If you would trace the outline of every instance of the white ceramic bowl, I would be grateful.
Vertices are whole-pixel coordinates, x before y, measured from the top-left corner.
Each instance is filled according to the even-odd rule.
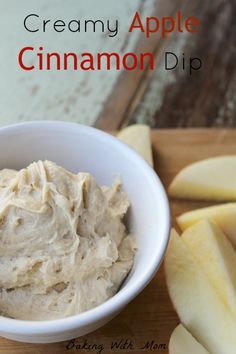
[[[100,184],[110,185],[116,176],[120,176],[125,190],[128,194],[132,206],[128,218],[129,229],[134,233],[138,244],[138,251],[135,257],[135,262],[131,272],[118,293],[106,302],[86,312],[60,320],[42,321],[24,321],[0,317],[0,335],[12,339],[25,342],[46,343],[72,339],[95,330],[106,323],[121,311],[150,281],[161,264],[168,242],[170,221],[168,201],[163,186],[155,173],[142,158],[127,146],[108,134],[92,128],[72,123],[58,122],[34,122],[14,125],[6,127],[0,129],[0,169],[5,168],[19,169],[28,165],[33,161],[48,159],[53,161],[72,172],[86,171],[92,174]]]

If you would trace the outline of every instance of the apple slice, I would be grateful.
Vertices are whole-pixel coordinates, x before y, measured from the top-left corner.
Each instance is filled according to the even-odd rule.
[[[216,225],[205,219],[195,224],[189,228],[183,233],[182,238],[185,243],[205,273],[223,302],[236,317],[236,254],[233,247],[227,238],[223,233]]]
[[[194,163],[183,169],[174,179],[169,187],[169,195],[173,197],[189,199],[211,200],[228,201],[236,201],[236,155],[233,156],[225,156],[212,158]]]
[[[150,127],[146,125],[140,124],[135,124],[125,128],[118,133],[117,136],[120,140],[127,144],[135,150],[153,167],[153,161],[151,143],[150,131]]]
[[[177,222],[182,231],[186,230],[189,227],[202,219],[206,218],[212,221],[220,227],[223,232],[230,240],[236,249],[236,203],[228,203],[226,204],[219,205],[198,209],[193,211],[187,212],[181,215],[177,218]]]
[[[169,354],[209,354],[209,353],[190,333],[186,330],[182,324],[179,324],[172,333],[169,344]]]
[[[236,318],[221,300],[217,293],[193,255],[184,242],[175,231],[172,231],[165,259],[165,268],[167,284],[170,296],[180,318],[184,325],[192,334],[210,353],[219,354],[235,354],[236,346]]]

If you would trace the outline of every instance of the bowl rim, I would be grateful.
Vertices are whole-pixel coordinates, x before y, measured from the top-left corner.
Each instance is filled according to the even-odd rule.
[[[78,129],[86,134],[93,136],[95,135],[102,139],[106,139],[107,143],[113,145],[122,150],[138,163],[144,171],[147,176],[154,187],[153,190],[154,195],[157,194],[162,203],[162,217],[161,219],[163,234],[160,240],[160,245],[150,266],[141,275],[138,282],[133,284],[129,284],[120,290],[112,297],[96,307],[82,313],[60,319],[38,321],[32,320],[25,320],[11,319],[0,315],[0,333],[9,333],[21,335],[42,335],[47,333],[48,335],[67,331],[90,325],[95,322],[101,320],[114,314],[120,310],[139,294],[152,279],[162,263],[169,240],[170,222],[170,210],[168,198],[160,178],[147,162],[136,152],[126,144],[122,142],[110,134],[90,126],[86,126],[82,124],[69,122],[52,120],[48,121],[41,120],[37,121],[23,122],[0,127],[0,137],[4,134],[29,131],[36,128],[49,129],[55,129],[55,125],[60,130],[73,130]]]

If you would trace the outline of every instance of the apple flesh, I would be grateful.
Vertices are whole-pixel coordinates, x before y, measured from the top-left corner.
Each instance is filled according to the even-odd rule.
[[[153,161],[152,152],[151,141],[150,128],[148,125],[140,124],[135,124],[127,127],[122,130],[117,134],[117,138],[118,138],[122,141],[128,145],[141,155],[149,164],[152,168],[153,166]]]
[[[236,346],[236,318],[221,300],[208,278],[187,246],[174,230],[171,233],[170,240],[165,259],[165,268],[167,284],[170,296],[182,323],[192,334],[210,353],[219,354],[235,354]]]
[[[185,243],[206,275],[220,297],[222,302],[227,306],[230,311],[236,316],[236,254],[234,249],[230,242],[220,229],[214,224],[207,220],[202,220],[189,228],[182,234],[182,238]]]
[[[182,324],[179,324],[174,330],[171,336],[169,344],[169,354],[209,354],[209,353],[191,334],[191,333],[186,330]]]
[[[177,218],[177,222],[179,226],[182,231],[186,230],[186,229],[202,219],[208,219],[218,225],[223,232],[229,239],[232,243],[236,249],[236,203],[228,203],[226,204],[213,206],[199,209],[188,212],[183,214]]]
[[[172,197],[188,199],[205,200],[232,201],[236,201],[236,155],[234,156],[225,156],[212,158],[200,161],[190,165],[183,169],[174,179],[169,187],[169,195]]]

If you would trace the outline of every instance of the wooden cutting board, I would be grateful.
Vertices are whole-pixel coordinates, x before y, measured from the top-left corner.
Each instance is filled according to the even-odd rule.
[[[93,333],[80,338],[76,339],[75,344],[80,345],[86,344],[97,347],[97,349],[67,349],[68,342],[45,345],[37,345],[14,342],[0,337],[0,354],[45,354],[84,353],[88,354],[99,353],[109,354],[114,353],[131,353],[136,354],[154,352],[161,354],[168,354],[168,343],[170,335],[172,331],[178,323],[178,318],[172,306],[166,289],[163,265],[152,281],[142,293],[123,310],[121,314],[105,326]],[[180,169],[188,164],[201,159],[213,156],[236,153],[236,130],[216,130],[199,129],[197,130],[169,130],[153,131],[152,134],[155,168],[163,182],[167,187],[173,177]],[[207,203],[199,202],[175,201],[171,201],[171,207],[174,225],[174,217],[184,211],[207,205]],[[133,349],[111,347],[114,342],[121,342],[133,347]]]

